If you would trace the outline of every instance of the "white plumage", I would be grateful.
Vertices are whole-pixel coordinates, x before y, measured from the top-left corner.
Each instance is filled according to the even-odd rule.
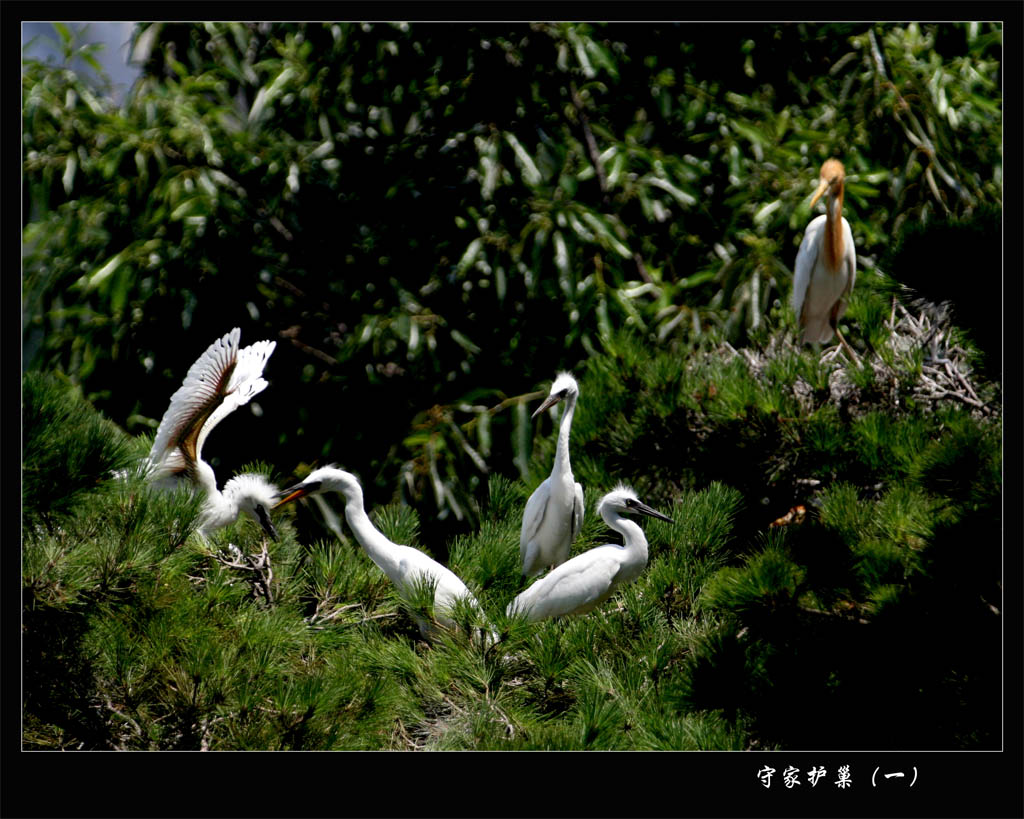
[[[240,329],[235,328],[211,345],[190,368],[181,386],[172,396],[170,404],[159,425],[147,461],[148,478],[158,487],[171,488],[184,479],[206,494],[199,530],[204,536],[234,521],[240,510],[250,514],[272,537],[276,537],[269,515],[278,490],[258,474],[239,475],[228,481],[222,493],[218,488],[212,467],[202,459],[202,448],[211,431],[225,417],[268,386],[261,374],[277,343],[263,340],[239,351]]]
[[[639,576],[648,561],[648,544],[641,527],[624,515],[640,513],[673,523],[670,518],[640,502],[632,488],[620,485],[601,499],[596,510],[609,527],[623,535],[623,545],[607,544],[596,547],[574,557],[554,569],[517,596],[507,607],[508,615],[523,614],[530,621],[588,612],[609,598],[617,588]]]
[[[533,418],[560,401],[566,401],[560,424],[553,467],[550,476],[543,481],[531,495],[525,507],[521,529],[520,546],[523,578],[542,573],[545,568],[558,566],[568,559],[572,542],[581,529],[584,515],[584,498],[581,484],[573,480],[569,454],[569,435],[579,392],[578,384],[569,373],[561,373],[556,378],[546,399],[533,414]]]
[[[854,286],[856,274],[856,255],[850,223],[841,215],[844,195],[844,168],[838,160],[829,159],[822,165],[818,187],[811,201],[812,208],[821,196],[827,193],[826,214],[817,216],[809,223],[797,254],[791,303],[802,331],[802,343],[825,343],[838,331],[837,322],[845,312],[849,296]]]
[[[345,516],[349,526],[365,553],[389,578],[402,598],[409,601],[418,584],[426,583],[434,586],[433,611],[434,618],[447,629],[458,627],[451,615],[456,600],[460,598],[479,611],[479,604],[467,587],[453,572],[414,547],[392,543],[374,526],[365,510],[362,490],[357,477],[330,465],[313,471],[304,481],[282,492],[278,506],[307,495],[331,491],[341,493],[345,499]],[[433,631],[429,623],[421,618],[416,619],[422,635],[429,638]],[[497,640],[497,635],[492,632],[490,637]]]

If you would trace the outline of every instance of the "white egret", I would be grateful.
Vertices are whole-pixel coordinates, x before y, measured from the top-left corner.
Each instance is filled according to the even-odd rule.
[[[826,195],[826,213],[815,218],[809,223],[797,254],[791,303],[801,328],[803,343],[825,343],[836,334],[851,359],[857,359],[838,329],[838,320],[844,313],[856,278],[856,256],[851,228],[842,214],[845,172],[842,163],[835,159],[828,159],[822,164],[818,186],[811,201],[812,209],[822,195]]]
[[[530,621],[588,612],[609,598],[618,587],[633,580],[640,575],[648,561],[648,544],[641,527],[624,515],[640,513],[673,523],[672,519],[641,502],[631,488],[621,484],[602,498],[596,510],[609,527],[623,535],[623,545],[605,544],[582,553],[555,568],[517,596],[507,607],[509,617],[520,612]]]
[[[264,340],[239,350],[240,329],[235,328],[211,345],[190,368],[181,386],[172,396],[170,404],[159,425],[147,461],[148,478],[158,487],[171,488],[184,479],[206,494],[200,524],[200,533],[205,537],[215,530],[234,522],[241,510],[253,517],[273,539],[277,537],[268,512],[276,501],[277,489],[261,475],[251,473],[236,475],[219,491],[212,467],[202,459],[203,444],[214,427],[225,417],[268,386],[262,375],[268,358],[276,346],[276,342]]]
[[[277,507],[307,495],[331,491],[341,493],[345,499],[345,516],[350,528],[366,554],[389,578],[402,598],[409,601],[419,583],[434,585],[433,611],[434,617],[444,628],[454,629],[458,626],[451,616],[456,599],[462,599],[479,612],[479,604],[464,583],[450,570],[416,548],[391,542],[372,523],[364,508],[363,492],[357,478],[352,474],[332,466],[326,466],[315,470],[302,482],[282,491]],[[417,623],[424,637],[430,637],[432,630],[426,621],[417,617]],[[492,632],[490,637],[497,640],[497,635]]]
[[[574,481],[571,469],[569,450],[569,435],[579,392],[577,381],[568,373],[559,373],[553,383],[549,395],[533,414],[533,418],[560,401],[566,401],[560,424],[553,467],[550,476],[539,485],[529,498],[524,511],[520,541],[523,579],[539,574],[547,567],[556,567],[568,559],[572,542],[581,529],[584,515],[584,496],[580,483]]]

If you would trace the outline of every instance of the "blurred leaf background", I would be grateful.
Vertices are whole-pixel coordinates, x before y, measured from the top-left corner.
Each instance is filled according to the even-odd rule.
[[[304,464],[334,460],[360,469],[374,499],[400,492],[432,520],[475,521],[486,471],[526,475],[532,430],[514,401],[608,346],[613,331],[631,327],[667,349],[716,335],[741,345],[788,296],[794,253],[810,216],[807,198],[823,158],[839,155],[849,171],[845,212],[854,227],[864,288],[903,228],[972,215],[1001,201],[1000,30],[996,25],[535,25],[146,23],[135,29],[132,54],[143,74],[119,106],[105,96],[102,76],[68,67],[91,48],[60,26],[65,64],[24,60],[24,364],[27,369],[59,369],[104,413],[134,434],[153,430],[185,370],[212,339],[240,324],[244,343],[266,337],[279,341],[266,373],[273,386],[208,449],[222,475],[257,456],[289,476]]]

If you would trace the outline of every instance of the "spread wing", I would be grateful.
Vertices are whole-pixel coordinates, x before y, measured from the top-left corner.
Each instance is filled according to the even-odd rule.
[[[268,386],[268,382],[261,377],[268,359],[276,346],[276,342],[264,340],[255,343],[240,351],[222,400],[201,427],[196,444],[196,459],[200,458],[204,443],[208,435],[222,419],[244,404]]]
[[[791,296],[791,305],[799,321],[808,289],[812,273],[822,245],[822,233],[826,219],[825,215],[820,215],[809,223],[798,251],[795,263],[793,288]]]
[[[571,535],[570,542],[575,539],[582,527],[585,509],[583,489],[580,483],[576,481],[575,486],[575,493],[573,509]]]
[[[191,474],[198,459],[197,441],[204,424],[220,404],[230,382],[238,355],[239,328],[235,328],[213,343],[190,368],[181,386],[172,396],[169,406],[158,427],[149,458],[152,465],[160,466],[172,450],[179,449],[184,459],[185,470]]]

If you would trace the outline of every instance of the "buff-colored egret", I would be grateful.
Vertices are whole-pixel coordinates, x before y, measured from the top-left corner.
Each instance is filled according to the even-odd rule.
[[[387,575],[402,598],[409,602],[419,584],[434,585],[433,614],[438,623],[450,630],[458,626],[451,616],[457,599],[463,599],[474,609],[480,611],[477,601],[461,579],[450,570],[416,548],[391,542],[374,526],[365,510],[362,490],[356,476],[330,465],[315,470],[303,481],[281,492],[278,506],[308,495],[326,492],[338,492],[345,497],[345,517],[356,539],[369,558]],[[416,616],[416,621],[424,637],[431,637],[433,630],[425,620]],[[497,635],[492,632],[490,637],[497,640]]]
[[[857,359],[838,329],[838,320],[844,313],[856,278],[856,255],[850,223],[842,216],[845,173],[842,163],[835,159],[827,159],[821,167],[818,186],[811,201],[812,208],[822,196],[826,196],[826,213],[815,218],[809,223],[797,254],[791,303],[801,329],[803,343],[825,343],[836,334],[851,359]]]
[[[574,481],[569,456],[569,435],[579,392],[577,381],[568,373],[559,373],[553,383],[549,395],[533,414],[533,418],[559,402],[566,401],[560,424],[553,467],[550,476],[539,485],[529,498],[524,511],[520,541],[523,579],[539,574],[546,568],[559,566],[568,559],[571,546],[582,525],[584,514],[584,496],[580,483]]]
[[[268,386],[262,375],[266,362],[277,343],[264,340],[239,350],[240,329],[235,328],[211,345],[190,368],[181,386],[172,396],[170,404],[159,425],[146,464],[148,479],[160,488],[171,488],[184,479],[205,495],[199,530],[204,537],[236,520],[240,511],[244,511],[256,520],[270,537],[276,539],[276,533],[268,513],[276,501],[277,489],[262,476],[254,473],[240,474],[227,481],[222,492],[218,490],[214,470],[202,457],[202,449],[207,436],[221,420]]]
[[[530,621],[588,612],[609,598],[618,587],[633,580],[641,574],[648,561],[648,543],[641,527],[625,515],[640,513],[672,523],[672,519],[641,502],[631,488],[621,484],[599,501],[597,511],[608,526],[623,535],[623,545],[605,544],[581,553],[551,571],[517,596],[507,607],[508,616],[523,614]]]

